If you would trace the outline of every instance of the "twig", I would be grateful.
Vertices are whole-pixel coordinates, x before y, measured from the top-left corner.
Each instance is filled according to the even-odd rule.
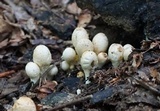
[[[140,83],[138,84],[140,85],[146,89],[150,90],[150,91],[159,96],[160,96],[160,92],[155,88],[151,86],[146,83],[145,83],[137,78],[133,78],[137,81],[136,82]]]
[[[0,8],[2,8],[10,12],[11,12],[11,8],[7,5],[6,5],[1,2],[0,3]]]
[[[73,105],[80,102],[88,100],[94,97],[92,96],[94,95],[87,95],[87,96],[80,98],[77,99],[67,103],[56,106],[52,109],[48,110],[49,111],[53,111],[61,109],[67,106]]]
[[[14,73],[16,72],[13,70],[10,71],[8,71],[0,73],[0,78],[5,77]]]

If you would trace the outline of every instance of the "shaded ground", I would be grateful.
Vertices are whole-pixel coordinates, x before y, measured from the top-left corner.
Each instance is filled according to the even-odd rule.
[[[0,69],[0,107],[1,111],[5,111],[11,108],[15,99],[25,95],[33,99],[37,107],[37,111],[43,110],[45,111],[58,109],[64,111],[92,111],[125,110],[127,111],[148,110],[152,111],[160,109],[160,103],[159,99],[160,93],[160,41],[156,39],[146,41],[142,39],[140,43],[135,44],[128,39],[117,39],[117,36],[122,35],[129,36],[129,34],[119,28],[111,27],[104,23],[98,15],[88,10],[80,11],[75,4],[71,2],[67,4],[62,0],[48,0],[47,2],[35,0],[25,1],[26,0],[21,1],[15,0],[13,2],[10,0],[0,1]],[[124,44],[130,42],[136,48],[130,56],[129,60],[122,62],[117,69],[113,68],[110,62],[106,63],[103,68],[92,71],[90,76],[91,84],[85,86],[81,68],[78,64],[73,70],[66,71],[60,70],[61,55],[66,46],[72,46],[68,41],[70,38],[73,31],[77,26],[84,26],[90,34],[90,40],[97,32],[105,32],[108,37],[109,35],[110,44],[114,41]],[[32,61],[32,53],[34,49],[39,44],[44,44],[51,50],[53,60],[51,64],[57,65],[59,69],[58,74],[53,78],[54,82],[44,80],[40,85],[32,85],[24,70],[26,64],[30,61]],[[75,94],[78,88],[82,91],[80,95]],[[113,33],[115,29],[117,33]],[[57,81],[58,85],[55,85]]]

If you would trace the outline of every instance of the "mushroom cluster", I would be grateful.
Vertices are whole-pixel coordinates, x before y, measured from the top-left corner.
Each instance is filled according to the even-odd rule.
[[[128,44],[127,44],[123,46],[122,45],[117,43],[112,43],[114,44],[111,44],[108,50],[108,57],[110,61],[111,61],[114,68],[117,68],[120,63],[124,60],[127,61],[128,60],[128,56],[130,55],[134,48],[132,45]]]
[[[73,31],[71,40],[74,47],[75,48],[68,47],[63,51],[62,58],[64,60],[61,64],[61,68],[65,70],[67,70],[73,68],[76,63],[79,63],[81,66],[85,74],[86,85],[87,84],[91,82],[87,79],[89,77],[90,71],[94,68],[98,67],[101,68],[105,63],[108,58],[106,53],[104,52],[107,50],[108,46],[108,40],[107,36],[103,33],[99,33],[94,36],[91,42],[90,38],[89,40],[89,35],[86,30],[82,27],[78,27]]]
[[[25,67],[26,74],[27,74],[31,81],[31,82],[36,83],[39,78],[40,78],[41,74],[43,74],[49,67],[52,61],[52,58],[50,50],[44,45],[39,45],[34,49],[33,54],[33,62],[28,62]],[[47,78],[50,78],[58,73],[58,69],[55,65],[50,71],[48,75],[49,77]]]
[[[127,44],[123,46],[121,44],[115,43],[111,44],[108,50],[108,55],[106,52],[109,42],[107,36],[103,33],[99,33],[94,36],[92,40],[89,39],[89,35],[86,30],[82,27],[78,27],[73,31],[71,40],[74,48],[68,47],[64,50],[61,58],[63,59],[62,63],[61,64],[61,68],[66,71],[66,70],[74,68],[75,63],[79,63],[81,66],[85,75],[86,84],[90,83],[90,81],[88,79],[89,75],[91,70],[95,68],[101,68],[106,62],[106,61],[110,60],[114,68],[117,68],[121,61],[122,62],[123,60],[127,61],[128,59],[128,57],[131,53],[133,49],[133,46],[129,44]]]

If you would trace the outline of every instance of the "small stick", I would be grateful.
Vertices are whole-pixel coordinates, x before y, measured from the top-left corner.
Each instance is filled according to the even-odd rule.
[[[160,91],[159,91],[155,88],[151,86],[146,83],[145,83],[137,78],[134,78],[139,84],[140,85],[146,89],[150,90],[150,91],[159,96],[160,96]]]
[[[0,78],[2,78],[12,74],[16,72],[13,70],[9,70],[11,71],[8,71],[0,73]]]
[[[77,99],[67,103],[56,106],[53,108],[47,111],[53,111],[58,110],[70,105],[73,105],[80,102],[91,99],[92,97],[93,99],[93,95],[87,95],[87,96],[80,98]]]
[[[1,2],[0,3],[0,8],[7,10],[7,11],[11,12],[11,8],[7,5],[6,5]]]

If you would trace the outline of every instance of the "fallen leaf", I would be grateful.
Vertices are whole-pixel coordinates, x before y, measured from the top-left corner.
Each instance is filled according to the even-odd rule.
[[[78,22],[79,20],[78,25],[78,26],[85,27],[89,24],[92,19],[92,16],[90,11],[88,10],[83,10],[81,14],[78,16]]]

